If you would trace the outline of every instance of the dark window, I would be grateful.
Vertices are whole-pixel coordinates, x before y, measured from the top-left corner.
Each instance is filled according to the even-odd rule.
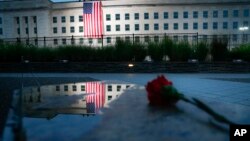
[[[125,13],[125,20],[129,20],[130,18],[130,17],[129,13]]]
[[[189,12],[185,11],[183,13],[183,18],[188,18],[188,13]]]
[[[0,16],[0,24],[2,24],[2,18]]]
[[[37,29],[38,28],[34,27],[34,34],[37,34]]]
[[[169,24],[168,23],[164,23],[164,30],[168,30],[169,28]]]
[[[159,15],[158,12],[155,12],[154,15],[154,19],[159,19]]]
[[[53,39],[54,45],[58,45],[58,39],[54,39],[54,41]],[[60,87],[58,85],[59,89],[58,92],[60,89]],[[55,88],[57,89],[57,87]],[[57,91],[58,90],[56,90],[56,91]]]
[[[249,9],[244,9],[243,13],[244,17],[249,17]]]
[[[3,30],[4,29],[0,28],[0,35],[3,35]]]
[[[16,17],[16,23],[19,24],[20,24],[20,18],[18,17]]]
[[[120,14],[115,14],[115,16],[116,20],[120,20]]]
[[[159,42],[159,36],[154,36],[154,42]]]
[[[183,28],[184,30],[188,30],[188,23],[183,23]]]
[[[196,30],[198,29],[198,23],[196,22],[194,23],[193,24],[193,29]]]
[[[29,34],[29,29],[27,28],[25,28],[25,33],[28,34]]]
[[[228,22],[223,22],[223,29],[228,29]]]
[[[20,28],[17,28],[17,34],[20,34]]]
[[[65,38],[62,39],[62,44],[65,45],[67,44],[65,43],[67,43]]]
[[[76,85],[72,85],[72,89],[73,91],[77,91],[77,86]]]
[[[54,26],[53,31],[54,34],[59,33],[57,31],[57,27],[55,27]]]
[[[111,37],[107,37],[107,43],[110,44],[111,42]]]
[[[85,91],[85,85],[81,85],[81,91]],[[83,39],[83,38],[82,37],[82,39]]]
[[[79,26],[79,32],[82,33],[83,31],[83,26]]]
[[[208,18],[208,11],[203,11],[203,18]]]
[[[60,86],[56,86],[56,91],[60,91]]]
[[[149,24],[144,24],[144,30],[147,31],[149,30]]]
[[[117,91],[121,91],[121,85],[117,85]]]
[[[213,29],[218,29],[218,23],[217,22],[213,22]]]
[[[144,13],[144,19],[149,19],[149,13]]]
[[[135,20],[139,20],[139,13],[134,13],[134,18]]]
[[[36,23],[37,21],[37,17],[35,15],[33,18],[33,23]]]
[[[108,85],[108,91],[111,92],[112,90],[112,85]]]
[[[216,10],[217,11],[213,11],[213,18],[218,18],[218,11]]]
[[[169,15],[168,16],[168,12],[164,12],[163,15],[164,13],[164,19],[168,19]]]
[[[57,23],[57,17],[53,17],[53,23]]]
[[[233,29],[238,29],[238,22],[234,21],[236,22],[233,22]]]
[[[174,23],[174,30],[178,30],[178,23]]]
[[[193,18],[196,18],[194,19],[198,18],[198,11],[193,11]]]
[[[130,31],[130,25],[129,24],[125,24],[125,31]]]
[[[110,14],[106,14],[106,21],[110,21],[111,19],[111,15]]]
[[[28,24],[28,17],[25,17],[25,23]]]
[[[106,31],[109,31],[107,32],[111,31],[111,25],[106,25]]]
[[[120,25],[116,25],[116,31],[120,31]]]
[[[204,23],[203,24],[203,29],[206,29],[204,30],[208,29],[208,23],[206,22]]]
[[[139,24],[135,24],[135,31],[139,31]]]
[[[80,15],[79,18],[79,22],[83,22],[83,16]]]
[[[233,10],[233,17],[239,17],[239,10]]]
[[[75,31],[75,29],[72,25],[70,28],[70,33],[74,33]]]
[[[154,30],[159,30],[159,25],[160,24],[156,23],[154,25]]]
[[[174,12],[173,14],[173,18],[176,19],[178,19],[178,12]]]
[[[62,27],[62,33],[66,33],[66,27]]]
[[[68,86],[66,85],[64,85],[64,91],[68,91]]]
[[[112,96],[109,95],[108,97],[108,101],[112,99]]]
[[[74,22],[74,16],[70,16],[70,22]]]
[[[64,16],[61,17],[61,22],[64,23],[66,22],[66,17]]]
[[[223,18],[228,18],[228,10],[223,10]]]

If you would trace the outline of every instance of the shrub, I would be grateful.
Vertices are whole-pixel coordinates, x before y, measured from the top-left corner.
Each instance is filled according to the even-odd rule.
[[[194,47],[194,57],[200,61],[205,61],[206,57],[207,56],[209,51],[208,44],[205,42],[199,42],[197,46],[196,44]]]
[[[240,45],[240,47],[233,48],[230,53],[231,58],[234,59],[242,59],[246,61],[250,61],[250,44],[242,44],[244,45]]]
[[[181,42],[172,44],[174,45],[173,46],[171,56],[169,56],[171,61],[186,61],[191,58],[192,52],[192,50],[189,43],[184,41]]]
[[[226,61],[228,58],[228,54],[227,43],[228,43],[227,39],[221,39],[215,38],[212,40],[211,47],[211,55],[213,56],[213,60],[216,61]]]

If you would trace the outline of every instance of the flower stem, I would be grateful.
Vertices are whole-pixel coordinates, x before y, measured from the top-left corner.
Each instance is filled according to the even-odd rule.
[[[191,98],[193,99],[191,100],[187,98],[182,94],[181,93],[180,99],[188,103],[192,104],[196,106],[202,110],[206,112],[210,115],[216,120],[220,122],[222,122],[228,124],[235,124],[235,123],[229,120],[225,117],[217,113],[204,103],[201,101],[195,98]]]

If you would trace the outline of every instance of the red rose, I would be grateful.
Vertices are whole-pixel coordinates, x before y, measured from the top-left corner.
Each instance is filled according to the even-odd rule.
[[[172,82],[168,80],[162,75],[160,76],[159,76],[155,79],[150,82],[146,85],[147,96],[150,104],[152,105],[163,106],[170,106],[175,104],[179,99],[179,94],[175,88],[173,87],[172,86]]]

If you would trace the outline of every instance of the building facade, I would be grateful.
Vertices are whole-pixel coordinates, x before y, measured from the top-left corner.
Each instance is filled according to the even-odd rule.
[[[176,40],[187,40],[196,43],[198,39],[206,40],[214,36],[222,36],[228,39],[231,44],[236,44],[250,41],[250,31],[248,30],[250,19],[250,0],[188,0],[158,0],[154,1],[148,0],[103,0],[102,3],[104,30],[103,38],[98,39],[84,38],[83,7],[83,1],[67,2],[60,2],[56,3],[49,0],[6,0],[0,2],[0,38],[7,41],[15,41],[19,40],[24,42],[42,46],[53,46],[74,44],[100,46],[114,44],[117,39],[129,40],[133,42],[139,42],[160,41],[163,37],[168,36]],[[246,27],[241,30],[238,29],[241,27]]]

